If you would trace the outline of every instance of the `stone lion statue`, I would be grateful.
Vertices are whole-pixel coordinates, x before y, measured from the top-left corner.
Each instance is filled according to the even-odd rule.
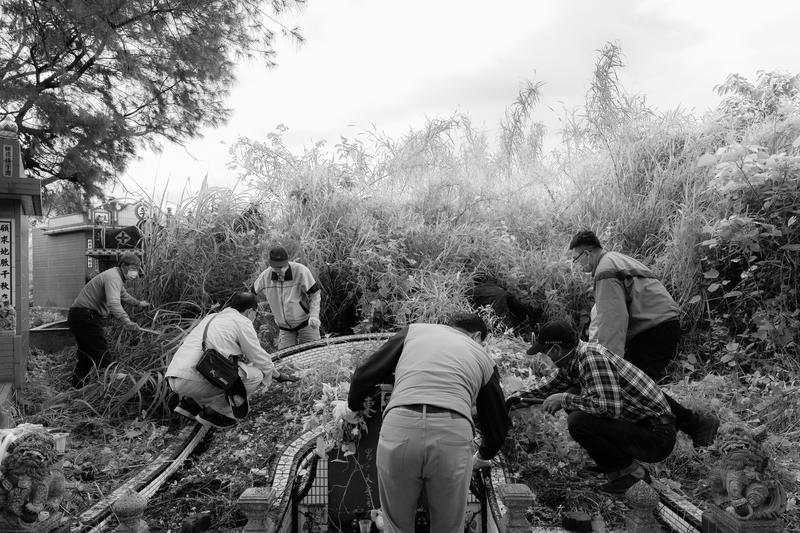
[[[709,484],[715,499],[715,503],[741,520],[759,519],[764,520],[776,519],[785,512],[787,499],[784,489],[770,467],[770,460],[762,444],[767,435],[765,431],[752,430],[742,425],[724,424],[719,430],[714,446],[720,454],[710,471]]]
[[[62,472],[50,470],[56,464],[55,440],[47,431],[40,429],[32,429],[22,433],[9,445],[0,465],[0,524],[13,527],[18,527],[34,523],[46,506],[56,510],[64,494],[65,481]]]

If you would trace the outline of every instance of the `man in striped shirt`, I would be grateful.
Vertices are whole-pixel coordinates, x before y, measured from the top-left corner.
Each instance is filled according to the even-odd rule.
[[[639,481],[652,482],[649,473],[638,461],[651,463],[665,460],[672,451],[676,441],[676,430],[668,402],[656,383],[643,372],[601,345],[579,341],[576,332],[564,321],[552,321],[542,326],[538,339],[528,351],[529,355],[542,353],[551,359],[557,369],[546,381],[533,389],[519,393],[518,398],[544,399],[543,409],[552,415],[562,408],[569,413],[567,423],[570,434],[586,451],[610,480],[598,488],[610,494],[622,494]]]

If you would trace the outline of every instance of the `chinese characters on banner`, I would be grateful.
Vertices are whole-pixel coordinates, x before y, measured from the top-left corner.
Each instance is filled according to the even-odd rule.
[[[2,177],[13,177],[13,165],[12,146],[5,144],[1,147],[3,148],[2,161]]]
[[[7,299],[13,307],[14,303],[13,284],[13,245],[12,241],[13,229],[13,220],[0,220],[0,301]]]

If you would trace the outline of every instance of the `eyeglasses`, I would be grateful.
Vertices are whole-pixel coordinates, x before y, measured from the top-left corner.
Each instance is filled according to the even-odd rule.
[[[590,250],[586,249],[573,259],[572,262],[573,264],[577,262],[581,257],[589,251]]]
[[[560,351],[563,351],[563,347],[559,344],[555,345],[546,352],[546,354],[551,360],[554,365],[558,366],[558,362],[559,363],[564,360],[572,354],[574,350],[574,347],[565,353],[557,359],[553,359],[553,357],[549,354],[552,352],[553,348],[558,347]]]

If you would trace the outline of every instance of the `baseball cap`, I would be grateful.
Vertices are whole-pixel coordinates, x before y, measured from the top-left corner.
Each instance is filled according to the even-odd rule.
[[[281,268],[288,265],[288,254],[284,247],[275,247],[270,250],[269,255],[269,265],[274,268]]]
[[[572,328],[567,322],[558,320],[546,323],[540,330],[538,337],[534,339],[534,344],[525,352],[529,355],[532,355],[550,350],[555,345],[566,345],[571,346],[575,345],[576,337]]]
[[[226,391],[226,398],[233,412],[234,418],[239,419],[245,418],[249,411],[249,405],[247,397],[247,391],[241,379],[237,379],[231,388]]]

